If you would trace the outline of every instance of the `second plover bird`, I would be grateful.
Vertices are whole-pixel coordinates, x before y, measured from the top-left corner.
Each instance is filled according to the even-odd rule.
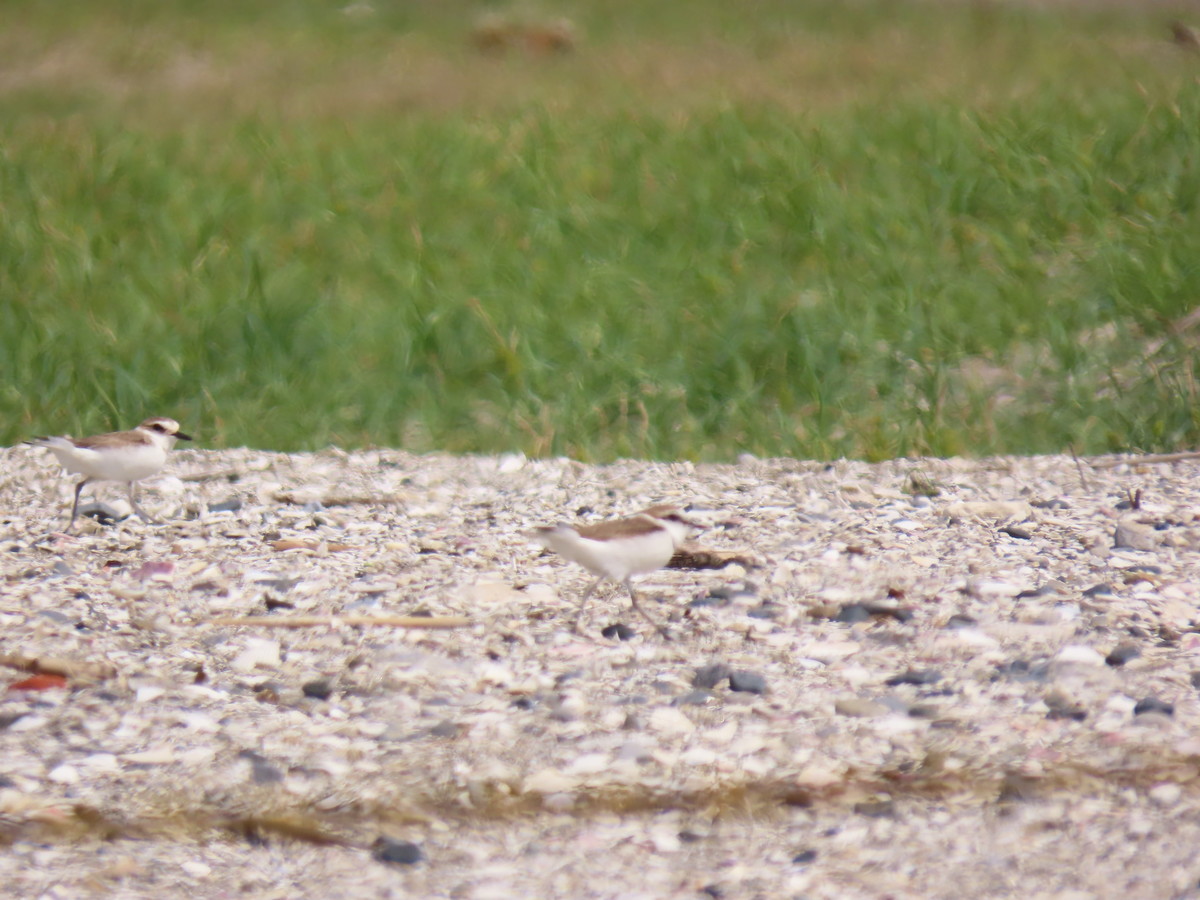
[[[592,573],[596,578],[582,595],[574,626],[578,630],[587,601],[598,586],[606,579],[622,583],[628,589],[633,608],[667,638],[667,631],[640,606],[630,578],[635,575],[645,574],[666,566],[691,529],[698,526],[684,518],[680,509],[669,505],[658,505],[625,518],[578,526],[564,523],[540,527],[529,534],[532,539]]]
[[[168,453],[178,440],[191,440],[190,436],[183,434],[176,420],[163,417],[154,417],[146,420],[132,430],[100,434],[79,439],[67,437],[38,437],[26,442],[33,446],[49,449],[67,472],[84,476],[75,489],[71,518],[65,531],[70,531],[77,519],[80,494],[84,486],[93,481],[113,481],[127,483],[130,505],[142,519],[149,522],[157,521],[142,510],[136,502],[135,483],[160,471],[165,465]]]

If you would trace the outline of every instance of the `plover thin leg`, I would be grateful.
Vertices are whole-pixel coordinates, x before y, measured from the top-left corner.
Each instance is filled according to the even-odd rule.
[[[64,533],[70,533],[73,527],[77,517],[81,491],[85,485],[89,484],[90,478],[85,478],[77,484],[74,494],[74,500],[70,519]]]
[[[630,579],[625,579],[624,584],[629,592],[633,608],[655,628],[663,639],[667,641],[671,640],[670,635],[665,626],[658,622],[645,611],[638,603],[637,596]]]
[[[578,633],[581,621],[585,611],[587,602],[590,597],[603,580],[603,576],[593,581],[585,591],[581,598],[573,626],[573,630]]]
[[[147,523],[161,524],[161,520],[154,517],[145,512],[138,504],[136,500],[136,486],[134,482],[128,482],[128,495],[131,506],[135,513]]]

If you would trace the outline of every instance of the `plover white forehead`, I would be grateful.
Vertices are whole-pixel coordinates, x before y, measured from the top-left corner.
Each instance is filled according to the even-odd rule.
[[[589,525],[571,525],[564,523],[540,527],[529,534],[532,539],[569,560],[582,566],[596,577],[582,595],[574,624],[577,631],[589,598],[603,580],[622,582],[629,592],[633,607],[666,638],[667,631],[641,607],[631,581],[633,576],[649,573],[666,565],[692,529],[700,526],[684,517],[682,509],[669,505],[657,505],[625,518],[604,521]]]
[[[142,510],[136,501],[135,483],[160,471],[166,463],[168,452],[178,440],[191,440],[191,436],[181,433],[178,421],[163,417],[151,417],[132,430],[100,434],[78,439],[67,437],[37,437],[25,443],[50,450],[67,472],[85,476],[76,486],[71,515],[66,531],[70,531],[77,518],[80,494],[84,486],[93,481],[113,481],[127,483],[131,507],[145,522],[157,521]]]

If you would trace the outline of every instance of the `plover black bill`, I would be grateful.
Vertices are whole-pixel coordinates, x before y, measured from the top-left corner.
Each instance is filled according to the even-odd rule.
[[[153,417],[146,420],[132,430],[108,433],[77,439],[66,437],[37,437],[25,443],[50,450],[67,472],[84,476],[75,489],[71,517],[65,531],[71,531],[77,517],[80,495],[84,486],[94,481],[111,481],[127,483],[129,500],[134,511],[146,522],[158,521],[144,512],[136,502],[135,483],[159,472],[165,465],[168,453],[178,440],[192,440],[190,436],[183,434],[176,420],[163,417]]]
[[[540,527],[529,534],[532,539],[565,558],[582,566],[596,577],[581,597],[573,628],[578,630],[588,599],[604,579],[619,582],[628,589],[634,609],[657,629],[664,638],[669,638],[668,631],[641,607],[631,581],[633,576],[649,573],[667,565],[677,548],[698,525],[687,520],[678,507],[660,504],[625,518],[605,521],[590,525],[572,525],[564,523]]]

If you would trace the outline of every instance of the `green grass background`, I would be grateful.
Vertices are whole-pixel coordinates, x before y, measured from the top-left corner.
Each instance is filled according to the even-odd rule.
[[[1187,317],[1200,303],[1200,55],[1170,43],[1167,22],[1200,18],[1197,5],[758,0],[639,3],[596,0],[519,7],[451,2],[91,2],[12,0],[0,43],[0,440],[126,427],[148,414],[174,415],[207,446],[244,445],[286,450],[371,445],[433,450],[726,460],[741,452],[816,458],[1194,448],[1200,434],[1195,361],[1200,325]],[[480,53],[469,35],[486,13],[536,23],[569,16],[580,37],[568,54]]]

